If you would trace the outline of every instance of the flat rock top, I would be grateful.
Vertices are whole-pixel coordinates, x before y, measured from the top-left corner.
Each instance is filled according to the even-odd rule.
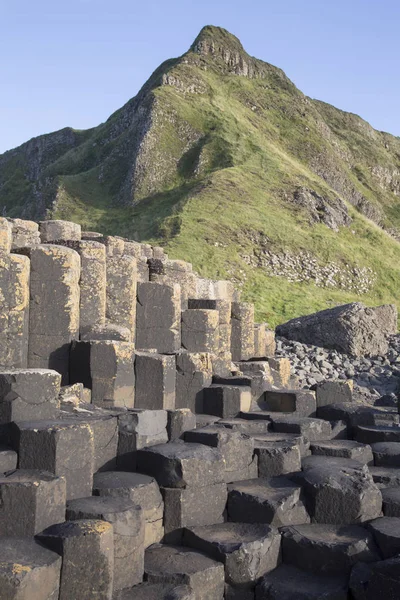
[[[303,524],[284,527],[281,531],[285,537],[303,537],[318,544],[351,545],[363,540],[367,540],[371,537],[366,529],[360,526],[341,526],[321,524]]]
[[[337,439],[339,440],[331,440],[311,442],[311,448],[321,448],[332,449],[332,450],[344,448],[346,449],[361,448],[365,448],[366,445],[356,441],[352,440],[343,440]]]
[[[228,522],[207,526],[189,528],[195,535],[211,543],[224,546],[224,551],[231,552],[237,549],[240,545],[264,539],[272,535],[279,535],[277,530],[268,525],[255,523],[253,524]]]
[[[14,469],[16,470],[9,471],[3,474],[0,474],[0,485],[7,484],[27,484],[31,485],[38,486],[42,483],[57,481],[61,481],[61,478],[50,473],[45,471],[36,470],[20,469]]]
[[[142,451],[150,454],[159,455],[169,459],[185,460],[190,459],[199,460],[216,461],[221,459],[218,452],[214,449],[199,443],[182,443],[168,442],[170,443],[161,444],[143,449]]]
[[[345,579],[325,576],[318,576],[287,565],[281,565],[265,577],[261,585],[261,589],[265,591],[271,589],[273,595],[265,596],[274,600],[280,598],[289,598],[295,600],[319,600],[323,598],[331,598],[337,600],[347,600],[348,596],[347,591],[347,583]]]
[[[385,488],[381,489],[382,496],[384,502],[390,502],[399,503],[400,505],[400,487],[387,487],[389,488]]]
[[[28,430],[36,432],[41,431],[45,431],[50,432],[70,429],[87,428],[88,424],[79,420],[67,419],[59,419],[61,420],[48,421],[44,420],[40,421],[29,421],[17,422],[16,424],[21,431],[25,431]]]
[[[15,573],[31,570],[32,568],[45,566],[61,560],[60,556],[44,547],[31,538],[2,538],[0,540],[0,570],[12,568]]]
[[[303,458],[302,463],[303,470],[318,469],[334,470],[345,469],[353,469],[367,472],[367,467],[358,461],[352,459],[333,456],[329,456],[311,455]]]
[[[111,471],[107,472],[102,472],[94,474],[93,483],[93,489],[114,489],[144,487],[153,484],[157,485],[154,478],[149,476],[138,473],[118,471]]]
[[[81,519],[83,520],[72,521],[68,521],[50,526],[38,535],[38,539],[55,538],[64,539],[76,537],[92,535],[97,536],[107,532],[112,532],[112,525],[109,523],[102,520],[94,519]]]
[[[385,454],[385,455],[394,456],[400,455],[400,442],[379,442],[371,444],[371,447],[374,453]]]
[[[393,467],[379,466],[370,466],[369,469],[372,476],[379,477],[396,477],[400,479],[400,468]]]
[[[287,416],[287,413],[275,413],[278,415],[285,415],[283,416],[275,417],[271,412],[271,417],[274,423],[289,424],[287,425],[300,426],[298,427],[304,426],[312,428],[330,427],[329,422],[323,419],[314,418],[306,417],[297,417]]]
[[[220,568],[223,573],[223,565],[211,559],[201,552],[195,551],[185,547],[162,545],[153,545],[145,552],[145,572],[149,574],[155,573],[156,574],[161,573],[172,574],[176,573],[183,574],[192,574],[210,569]]]
[[[360,425],[356,428],[363,431],[396,433],[400,436],[400,426],[395,424],[393,425],[379,425],[371,426]]]
[[[296,496],[296,501],[299,500],[301,488],[290,480],[284,477],[274,477],[269,479],[263,479],[261,478],[243,481],[228,485],[228,491],[233,491],[254,496],[262,501],[263,500],[277,500],[285,498],[293,494]]]
[[[183,585],[168,584],[164,583],[143,583],[133,587],[133,588],[122,590],[115,593],[112,600],[195,600],[195,595],[193,591],[189,586]]]
[[[71,500],[67,502],[67,510],[69,511],[85,513],[96,515],[94,518],[103,518],[97,515],[105,515],[113,513],[119,513],[137,510],[140,508],[136,506],[128,499],[118,497],[102,496],[91,496],[93,497],[82,498]]]
[[[284,442],[301,443],[305,443],[304,437],[302,435],[295,433],[289,433],[270,432],[266,433],[261,433],[251,434],[251,437],[257,442]]]
[[[400,517],[381,517],[370,522],[368,526],[371,530],[376,531],[383,534],[391,537],[395,537],[400,539]]]

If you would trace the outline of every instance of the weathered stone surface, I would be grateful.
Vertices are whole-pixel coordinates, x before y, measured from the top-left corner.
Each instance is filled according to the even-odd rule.
[[[331,421],[344,420],[351,429],[359,426],[376,426],[389,425],[398,422],[398,414],[392,410],[385,407],[366,406],[355,402],[350,403],[342,403],[326,405],[317,408],[317,417]]]
[[[42,244],[28,249],[31,262],[29,324],[28,366],[34,368],[53,368],[62,374],[62,381],[65,385],[69,380],[69,348],[70,342],[78,337],[79,329],[79,310],[80,292],[79,288],[80,268],[80,255],[72,249],[58,245]]]
[[[164,355],[153,353],[137,352],[135,362],[136,385],[135,392],[135,405],[137,408],[158,409],[175,409],[175,373],[176,369],[175,358],[173,355]]]
[[[252,304],[239,302],[232,302],[231,323],[232,328],[231,333],[231,349],[232,359],[235,361],[248,360],[254,356],[254,307]]]
[[[356,460],[364,464],[373,464],[373,456],[371,448],[369,445],[361,444],[352,440],[327,440],[329,441],[313,442],[311,444],[311,451],[313,455],[340,457]]]
[[[400,487],[400,469],[396,468],[384,467],[378,467],[372,466],[368,467],[374,482],[379,488],[392,487]]]
[[[316,416],[316,401],[314,392],[303,390],[282,390],[268,390],[264,392],[264,400],[262,408],[267,411],[272,411],[290,413],[294,413],[296,417],[312,417]]]
[[[8,219],[10,225],[12,230],[12,241],[11,250],[15,251],[25,247],[29,247],[40,243],[39,224],[33,221],[18,219]]]
[[[337,350],[355,356],[367,355],[372,356],[385,354],[388,349],[387,336],[397,332],[397,308],[393,305],[386,305],[374,308],[366,307],[360,303],[350,303],[302,317],[297,318],[277,327],[276,331],[278,335],[289,339]]]
[[[316,385],[316,399],[317,407],[339,403],[352,402],[353,382],[351,379],[346,381],[325,381]]]
[[[77,250],[81,258],[80,291],[80,330],[82,334],[88,327],[103,325],[105,320],[106,302],[106,255],[104,245],[93,241],[80,241]]]
[[[255,440],[255,452],[258,457],[258,471],[259,477],[266,478],[277,476],[290,473],[301,470],[301,458],[299,446],[295,442],[285,441],[272,441],[270,442]]]
[[[168,418],[167,427],[168,437],[169,441],[175,441],[183,437],[185,432],[192,430],[196,427],[196,419],[194,414],[190,409],[184,408],[179,409],[171,410],[167,411]]]
[[[106,323],[102,325],[94,325],[86,328],[79,338],[83,341],[90,341],[109,340],[131,342],[132,338],[131,332],[128,328],[112,323]]]
[[[400,442],[379,442],[372,444],[372,449],[374,462],[375,466],[390,467],[400,467]]]
[[[66,519],[70,521],[85,519],[91,519],[110,522],[113,527],[114,564],[113,587],[114,591],[126,588],[140,583],[143,579],[144,567],[144,541],[145,523],[142,509],[126,499],[103,496],[94,496],[86,498],[82,498],[69,501],[67,506]]]
[[[255,445],[259,442],[261,443],[284,442],[289,444],[298,446],[300,453],[301,458],[309,456],[311,452],[310,449],[310,442],[300,434],[292,433],[284,433],[272,432],[268,431],[265,433],[261,432],[261,433],[256,432],[248,434],[255,440]]]
[[[121,257],[124,253],[125,248],[125,244],[124,239],[118,236],[105,236],[101,235],[95,238],[97,242],[104,244],[106,249],[106,253],[107,257]]]
[[[188,299],[188,309],[194,309],[217,310],[219,314],[218,333],[218,357],[225,358],[229,361],[231,360],[231,354],[230,350],[231,346],[231,303],[229,300],[217,299]]]
[[[28,257],[9,253],[1,249],[0,255],[0,367],[26,367],[28,363],[29,306],[30,262]]]
[[[12,227],[5,217],[0,217],[0,250],[10,254],[12,243]]]
[[[121,408],[133,408],[135,401],[135,371],[134,366],[135,356],[133,343],[109,340],[97,341],[82,341],[73,343],[71,349],[71,365],[70,374],[72,382],[80,382],[92,390],[91,399],[92,403],[104,408],[116,407]]]
[[[81,404],[78,410],[64,410],[60,412],[60,418],[70,423],[74,423],[87,425],[91,433],[93,439],[94,455],[94,472],[105,470],[110,470],[116,468],[118,441],[118,424],[117,415],[108,414],[107,412],[91,404]]]
[[[270,429],[271,424],[269,420],[264,419],[260,420],[239,418],[223,419],[219,419],[216,424],[220,427],[222,427],[243,433],[252,436],[256,434],[262,434],[267,433]],[[252,413],[246,413],[250,415]]]
[[[176,408],[188,408],[194,413],[203,412],[203,389],[211,385],[213,372],[211,356],[206,353],[196,353],[180,352],[176,357]]]
[[[167,429],[168,423],[168,411],[160,410],[134,409],[125,412],[121,412],[118,418],[120,431],[124,431],[136,434],[136,447],[139,449],[158,444],[163,443],[168,441],[168,433]]]
[[[41,241],[43,243],[51,243],[51,242],[75,240],[77,241],[81,239],[81,226],[73,222],[60,220],[48,220],[39,222],[39,229]]]
[[[243,386],[213,384],[203,390],[203,411],[207,414],[218,416],[225,419],[235,417],[241,412],[249,412],[251,405],[251,388]]]
[[[227,508],[229,519],[234,522],[251,523],[266,523],[278,527],[286,525],[306,523],[310,520],[301,498],[301,487],[284,477],[274,477],[270,479],[262,478],[238,482],[228,486],[228,501]]]
[[[198,525],[210,525],[218,523],[222,523],[224,519],[223,514],[225,510],[227,499],[227,485],[222,483],[199,487],[188,487],[187,489],[171,488],[162,488],[162,492],[164,501],[164,517],[165,539],[168,543],[180,543],[182,540],[183,528]]]
[[[273,431],[285,433],[296,433],[301,435],[310,441],[325,440],[330,438],[332,430],[331,429],[330,423],[321,419],[286,417],[273,418]]]
[[[279,387],[288,388],[290,383],[291,377],[291,365],[289,360],[285,358],[280,358],[270,357],[268,360],[275,387]]]
[[[248,377],[250,380],[252,399],[252,408],[264,408],[265,404],[265,398],[264,394],[266,390],[270,390],[274,384],[274,381],[269,362],[265,360],[254,360],[250,361],[241,361],[236,363],[238,370],[242,373],[244,377]]]
[[[18,456],[16,452],[9,447],[0,445],[0,474],[12,470],[16,469],[17,466]]]
[[[135,339],[136,316],[137,271],[137,263],[135,258],[130,256],[108,256],[106,263],[107,282],[106,289],[106,318],[112,322],[129,329],[133,340]]]
[[[398,593],[400,582],[400,557],[396,557],[381,561],[372,563],[359,563],[353,567],[350,579],[350,588],[353,600],[375,600],[378,598],[384,598],[390,600],[396,600]]]
[[[94,445],[92,431],[87,423],[72,423],[60,420],[60,421],[35,421],[15,423],[14,443],[19,455],[19,469],[27,469],[44,470],[59,476],[65,476],[67,489],[67,499],[86,496],[91,493],[94,464]]]
[[[130,589],[118,591],[113,598],[113,600],[196,600],[196,595],[190,586],[160,583],[149,583],[145,582]]]
[[[109,523],[101,520],[80,520],[76,521],[70,521],[49,527],[36,537],[37,539],[51,550],[61,555],[62,559],[59,600],[70,600],[74,598],[87,598],[94,597],[99,600],[111,600],[112,596],[114,561],[113,526]]]
[[[136,470],[137,456],[137,450],[146,447],[168,442],[167,419],[167,412],[162,410],[154,410],[136,409],[120,413],[118,418],[119,426],[118,457],[117,462],[119,470],[132,471]]]
[[[303,487],[305,494],[307,508],[314,523],[344,525],[364,522],[379,516],[382,508],[382,497],[380,492],[366,468],[359,463],[355,461],[355,467],[352,466],[353,461],[349,461],[348,466],[343,466],[343,462],[349,459],[332,459],[325,465],[307,469],[302,476]],[[309,457],[314,459],[323,457]]]
[[[182,321],[181,325],[182,335],[182,345],[187,351],[196,353],[201,352],[206,352],[214,354],[219,354],[219,313],[217,310],[195,309],[190,309],[182,312]]]
[[[364,464],[359,461],[347,458],[332,456],[314,455],[310,455],[302,458],[302,467],[303,471],[320,467],[326,470],[338,468],[347,468],[355,470],[361,473],[369,473],[369,468]]]
[[[192,264],[181,260],[161,260],[155,258],[148,260],[149,272],[149,278],[151,282],[162,284],[174,285],[179,284],[181,289],[181,301],[183,311],[187,306],[187,299],[196,297],[196,291],[197,277],[192,271]]]
[[[256,600],[322,600],[348,600],[348,587],[346,579],[341,577],[317,576],[288,565],[281,565],[272,572],[266,575],[256,589]]]
[[[400,427],[392,426],[357,426],[355,430],[355,439],[360,442],[366,444],[372,444],[380,442],[400,442]]]
[[[190,547],[203,552],[212,558],[224,564],[225,570],[225,579],[228,584],[245,588],[254,587],[258,579],[278,566],[280,559],[280,553],[281,537],[277,530],[264,524],[230,523],[222,523],[214,525],[185,529],[184,536],[184,544]]]
[[[390,487],[381,489],[382,496],[383,502],[383,510],[384,516],[391,517],[400,517],[400,487]]]
[[[167,285],[152,283],[139,283],[137,290],[136,342],[138,350],[155,350],[160,353],[175,353],[179,351],[181,344],[181,290],[179,284]]]
[[[161,545],[154,545],[145,552],[145,570],[147,582],[156,583],[160,582],[189,585],[195,592],[196,600],[222,600],[224,593],[224,568],[222,564],[213,560],[202,553],[185,547]]]
[[[219,451],[197,443],[190,443],[170,442],[138,451],[138,470],[155,478],[159,484],[165,487],[179,488],[192,487],[201,487],[224,482],[224,474],[225,464]]]
[[[119,498],[130,501],[132,504],[140,506],[142,509],[145,521],[145,533],[144,546],[147,547],[154,543],[160,542],[164,534],[163,521],[163,514],[164,506],[162,497],[157,483],[154,478],[137,473],[124,472],[120,471],[116,472],[95,473],[93,481],[93,494],[97,496]]]
[[[240,471],[245,471],[251,467],[253,461],[254,441],[252,438],[237,431],[230,431],[225,428],[214,426],[209,426],[188,431],[183,435],[186,442],[203,444],[218,449],[223,459],[225,466],[225,480],[227,483],[236,480],[232,478]]]
[[[371,534],[363,527],[351,525],[347,526],[326,525],[313,523],[286,527],[281,529],[282,537],[282,558],[283,562],[307,571],[322,575],[350,573],[351,568],[358,562],[371,562],[379,559],[379,555]]]
[[[223,280],[214,280],[201,278],[197,278],[196,283],[196,294],[191,297],[198,299],[204,298],[205,299],[217,299],[225,300],[230,302],[235,301],[239,301],[239,293],[235,290],[231,281]]]
[[[368,523],[368,528],[372,533],[381,553],[384,558],[390,558],[400,553],[400,518],[396,517],[382,517]]]
[[[59,585],[61,565],[61,558],[57,553],[50,551],[32,538],[24,539],[1,537],[0,542],[0,585],[1,595],[4,600],[59,600]]]
[[[134,406],[135,398],[135,375],[134,364],[135,356],[133,343],[113,341],[91,342],[90,365],[90,371],[92,378],[92,402],[100,406],[107,407],[121,407],[130,408]]]
[[[276,346],[275,341],[275,335],[274,331],[269,330],[266,322],[261,324],[255,324],[254,329],[254,357],[262,358],[267,357],[273,357],[275,353]]]
[[[0,422],[5,423],[18,420],[28,420],[36,418],[49,419],[56,417],[60,405],[58,396],[60,391],[61,375],[54,370],[44,369],[9,369],[0,371]]]
[[[18,469],[0,475],[0,495],[1,499],[0,510],[0,536],[11,537],[31,537],[40,532],[48,526],[64,521],[66,498],[66,483],[64,477],[57,477],[49,473],[41,471]]]

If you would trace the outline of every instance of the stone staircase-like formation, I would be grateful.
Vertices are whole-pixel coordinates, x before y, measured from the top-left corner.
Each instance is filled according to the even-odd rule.
[[[400,429],[397,408],[364,406],[353,401],[348,388],[337,382],[313,391],[300,389],[291,374],[289,360],[275,358],[274,333],[264,324],[255,324],[253,305],[242,302],[231,282],[202,279],[193,272],[190,263],[168,259],[162,248],[92,232],[82,232],[79,225],[64,221],[31,221],[0,219],[0,600],[353,600],[400,599]]]

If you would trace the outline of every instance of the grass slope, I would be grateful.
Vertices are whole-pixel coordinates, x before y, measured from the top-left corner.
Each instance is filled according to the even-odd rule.
[[[130,128],[119,127],[126,113],[125,107],[87,136],[81,135],[78,147],[71,147],[46,168],[57,184],[57,200],[51,216],[80,222],[84,228],[132,237],[164,245],[171,257],[189,260],[202,276],[235,279],[243,289],[243,297],[255,303],[258,318],[274,325],[295,316],[349,301],[360,300],[368,304],[399,301],[400,295],[400,244],[354,208],[358,197],[364,198],[381,213],[384,227],[400,229],[400,203],[397,197],[397,172],[400,168],[400,139],[375,131],[360,118],[304,96],[280,70],[249,57],[235,38],[223,30],[209,27],[204,30],[190,51],[180,60],[169,61],[154,74],[142,95],[155,104],[143,162],[144,175],[133,194],[133,203],[119,201],[121,186],[131,165]],[[256,251],[253,232],[267,236],[269,248],[275,252],[310,252],[322,266],[330,263],[371,268],[377,276],[373,289],[362,297],[339,290],[320,288],[311,283],[290,283],[282,277],[271,277],[263,270],[249,267],[244,257]],[[293,193],[301,185],[331,199],[339,195],[347,204],[353,222],[336,233],[323,224],[310,225],[307,213],[292,203]],[[253,78],[230,73],[220,47],[244,58],[261,76]],[[208,52],[198,53],[195,46],[199,40],[208,47]],[[23,194],[23,177],[17,186],[19,197]],[[21,204],[15,202],[17,214]]]

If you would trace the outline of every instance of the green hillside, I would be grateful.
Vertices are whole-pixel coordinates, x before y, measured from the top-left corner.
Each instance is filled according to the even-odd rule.
[[[259,318],[274,324],[319,309],[354,300],[372,304],[397,301],[400,297],[400,246],[396,239],[400,234],[400,139],[375,130],[360,118],[304,96],[280,69],[248,56],[237,39],[221,28],[204,27],[186,55],[162,64],[137,95],[99,127],[84,132],[68,129],[37,138],[0,156],[0,208],[6,216],[28,218],[64,218],[80,222],[84,228],[162,244],[173,258],[188,259],[203,276],[230,278],[243,287],[243,296],[256,304]]]

